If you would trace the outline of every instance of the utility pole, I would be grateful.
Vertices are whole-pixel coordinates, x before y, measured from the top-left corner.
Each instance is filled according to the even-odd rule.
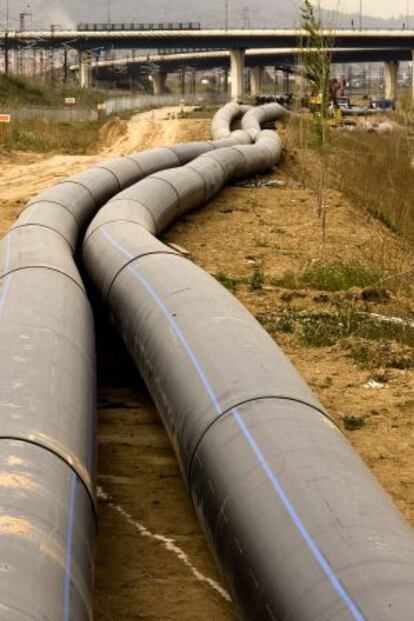
[[[64,48],[64,83],[66,84],[68,81],[68,47],[65,43]]]
[[[54,33],[56,28],[61,26],[58,24],[51,24],[50,29],[51,37],[50,58],[50,78],[52,83],[54,80],[54,54],[53,39]]]
[[[243,28],[246,29],[250,29],[251,24],[250,19],[250,10],[248,6],[243,6],[242,11],[242,16]]]
[[[108,31],[111,23],[111,0],[107,0],[107,15]]]
[[[32,15],[31,13],[23,12],[19,14],[19,28],[21,33],[25,32],[25,18],[27,17],[31,17]],[[23,47],[20,48],[19,59],[19,69],[18,73],[20,73],[20,74],[24,73],[24,51]]]

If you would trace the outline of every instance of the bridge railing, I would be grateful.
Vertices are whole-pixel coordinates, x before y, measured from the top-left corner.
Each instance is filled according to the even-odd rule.
[[[170,22],[168,23],[90,23],[82,23],[78,24],[78,31],[111,31],[157,31],[180,30],[200,30],[202,25],[198,22]]]

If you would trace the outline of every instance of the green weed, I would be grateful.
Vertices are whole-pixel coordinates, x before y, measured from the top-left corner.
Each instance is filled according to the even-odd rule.
[[[251,291],[258,292],[262,290],[264,282],[264,275],[262,267],[260,265],[256,265],[253,272],[248,281],[249,286]]]
[[[343,424],[345,429],[349,431],[353,431],[358,430],[364,427],[366,423],[365,419],[363,417],[351,416],[345,416],[343,419]]]
[[[239,280],[229,276],[222,272],[218,272],[220,273],[215,274],[215,277],[218,281],[223,286],[230,291],[235,292],[239,283]]]

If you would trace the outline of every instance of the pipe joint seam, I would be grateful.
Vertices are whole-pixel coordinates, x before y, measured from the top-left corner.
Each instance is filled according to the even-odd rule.
[[[64,271],[52,266],[44,264],[45,265],[30,265],[18,267],[13,269],[9,270],[0,276],[0,281],[1,281],[12,274],[23,271],[27,270],[40,269],[51,271],[59,274],[65,277],[76,285],[80,289],[88,300],[87,292],[80,282],[78,282],[75,278]]]
[[[86,491],[91,503],[94,517],[97,521],[97,500],[93,490],[93,484],[89,477],[85,477],[75,466],[73,462],[75,460],[66,458],[64,454],[54,450],[51,446],[23,437],[9,435],[5,436],[0,436],[0,443],[3,441],[16,441],[37,447],[55,456],[69,468],[77,477]]]
[[[222,413],[218,415],[209,423],[200,436],[195,445],[189,460],[188,472],[186,473],[188,482],[190,482],[191,478],[194,460],[199,447],[206,436],[215,425],[225,417],[230,415],[232,411],[248,404],[264,401],[279,401],[297,403],[309,408],[324,417],[340,431],[338,426],[335,422],[322,407],[318,408],[316,405],[303,400],[292,397],[288,397],[280,395],[267,395],[269,396],[254,397],[250,399],[245,399],[225,409]]]
[[[32,206],[37,205],[44,202],[56,205],[64,209],[71,215],[74,220],[78,230],[81,228],[81,224],[78,220],[77,218],[68,207],[64,204],[57,201],[54,201],[43,199],[38,200],[38,202],[35,198],[33,202],[31,202],[27,203],[21,211],[19,215],[19,217],[23,214],[25,210]]]
[[[5,239],[9,233],[16,230],[24,228],[33,227],[45,229],[52,231],[58,235],[67,243],[72,254],[74,253],[76,249],[62,233],[58,230],[53,227],[54,226],[38,223],[28,222],[14,225],[6,234],[4,237]]]
[[[138,255],[132,258],[120,268],[113,278],[107,289],[107,292],[105,296],[104,301],[105,305],[107,305],[113,287],[117,279],[124,270],[130,268],[131,264],[144,258],[149,256],[156,255],[171,255],[182,258],[184,260],[188,261],[188,259],[178,252],[172,249],[170,250],[165,250],[146,252]]]
[[[147,230],[145,226],[133,220],[122,218],[117,219],[112,219],[104,222],[86,234],[83,244],[83,249],[85,249],[91,238],[104,227],[108,224],[112,223],[121,222],[127,222],[138,225]],[[157,234],[158,230],[157,224],[154,217],[152,213],[147,206],[140,202],[133,199],[128,199],[140,206],[149,214],[150,218],[154,225],[155,235]],[[124,199],[113,199],[107,203],[107,206],[114,203]],[[93,224],[92,220],[91,227]]]

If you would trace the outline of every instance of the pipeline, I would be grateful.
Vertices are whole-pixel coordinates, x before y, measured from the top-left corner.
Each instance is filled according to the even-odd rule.
[[[203,153],[231,144],[248,143],[251,139],[243,132],[230,133],[230,124],[239,109],[228,114],[219,113],[217,122],[226,136],[224,141],[202,142],[159,148],[99,164],[91,169],[73,176],[40,194],[28,203],[0,245],[0,412],[2,423],[0,434],[0,618],[8,621],[43,620],[85,621],[93,618],[92,596],[94,552],[96,467],[95,395],[96,371],[93,315],[74,258],[78,239],[100,206],[132,184],[159,170],[181,166]]]
[[[414,533],[338,429],[285,355],[247,310],[212,277],[155,237],[180,216],[210,199],[228,180],[272,168],[278,161],[282,147],[276,133],[256,130],[262,119],[281,112],[268,107],[247,113],[242,122],[256,143],[207,153],[178,169],[154,174],[109,201],[88,228],[83,247],[83,261],[155,402],[175,450],[195,508],[218,563],[243,619],[274,621],[411,621],[414,617]]]

